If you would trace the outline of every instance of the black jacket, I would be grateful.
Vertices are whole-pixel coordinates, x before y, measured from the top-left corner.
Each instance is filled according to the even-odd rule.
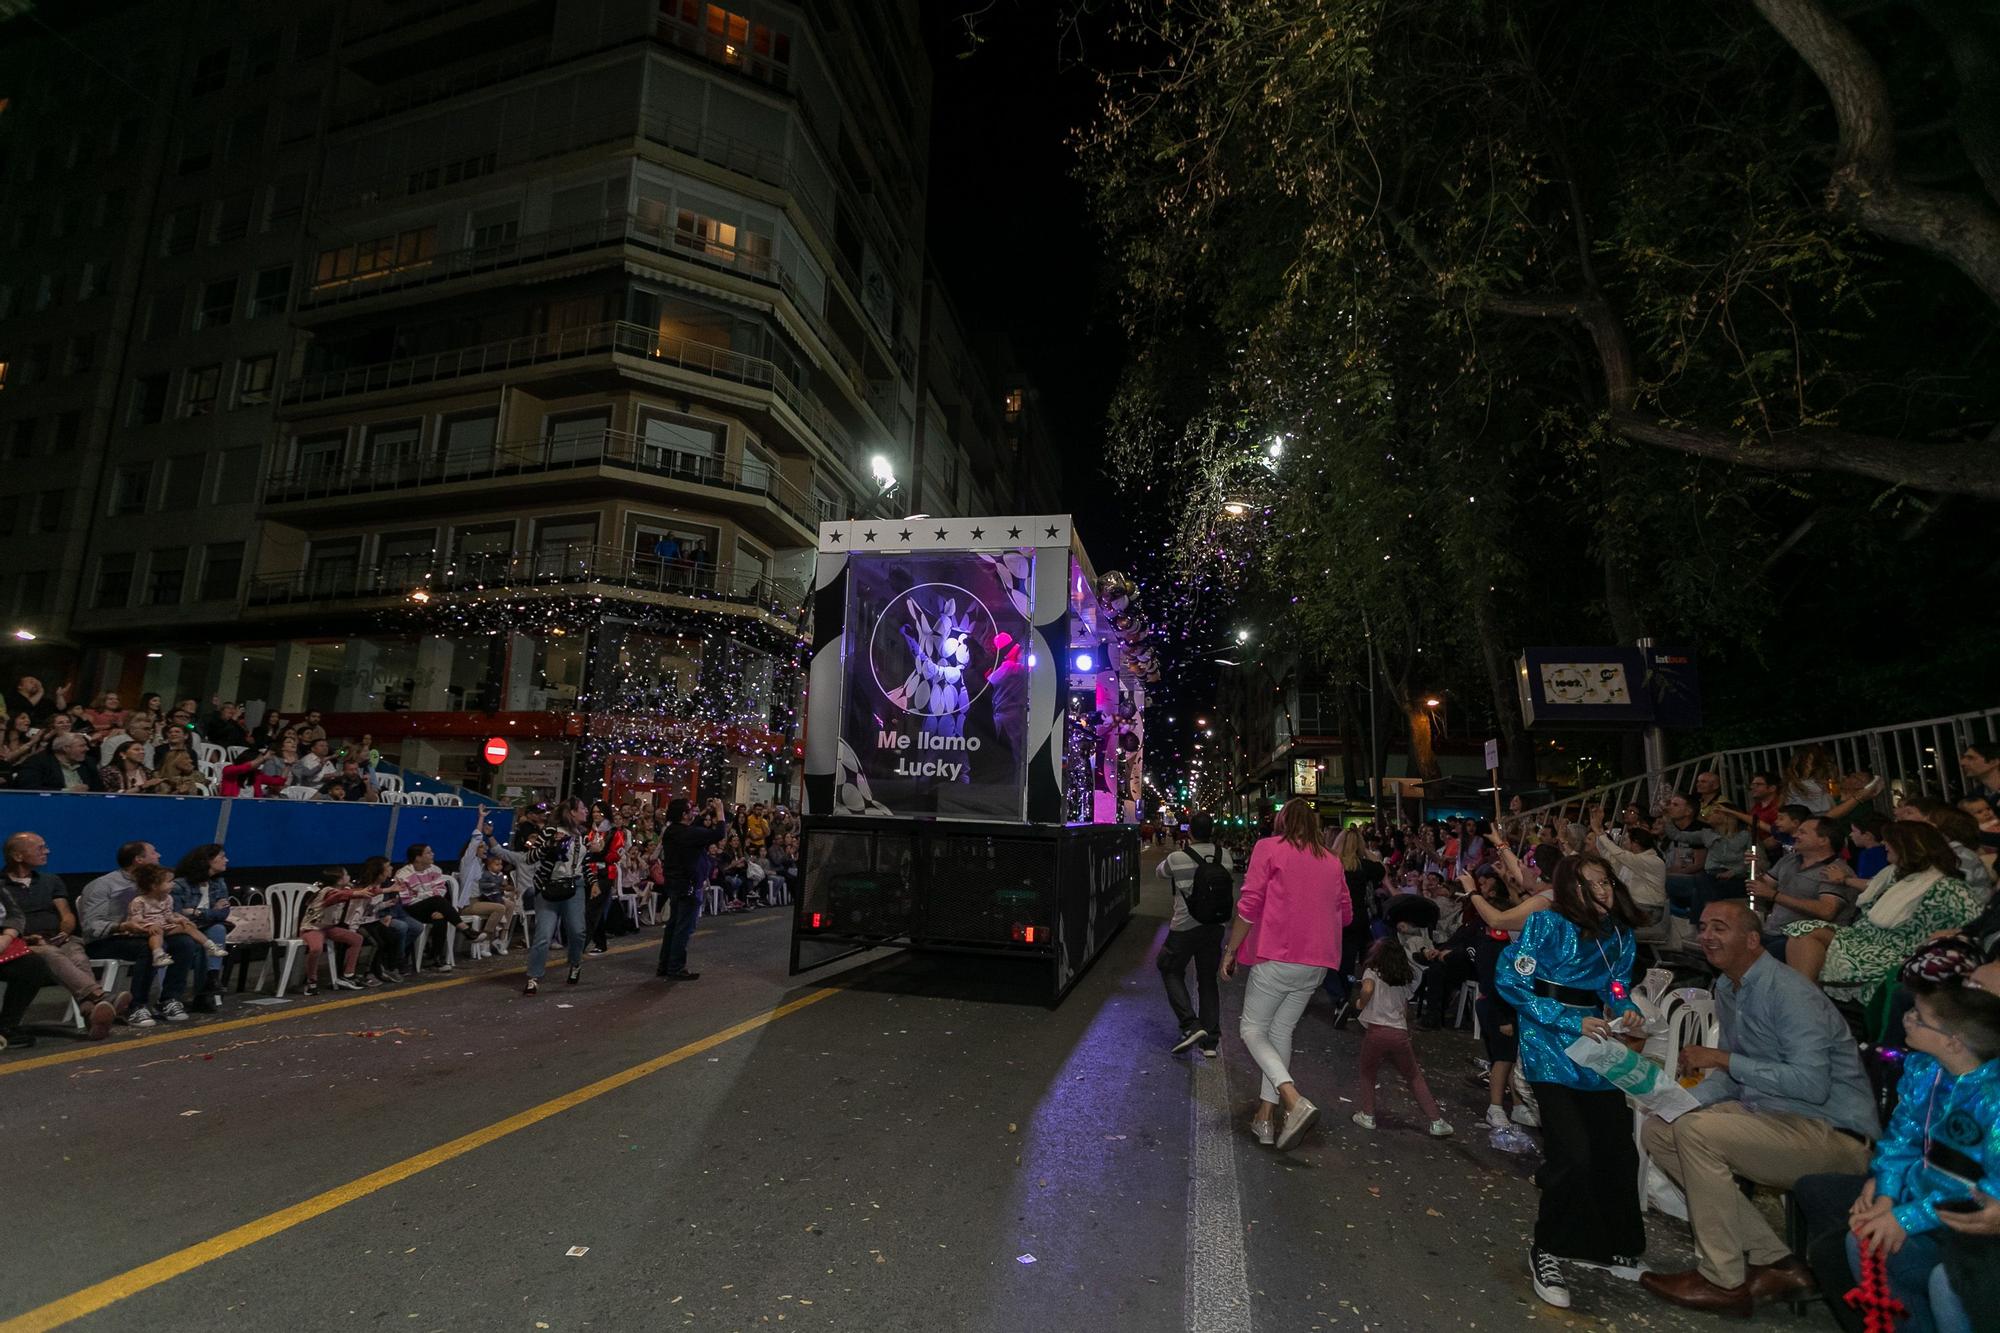
[[[64,790],[65,784],[60,764],[53,753],[45,749],[32,756],[18,767],[12,786],[16,789],[58,791]],[[104,787],[97,764],[87,754],[79,765],[79,773],[89,791],[103,791]]]
[[[731,829],[724,823],[710,827],[694,824],[673,825],[666,828],[661,835],[660,856],[664,878],[663,888],[670,891],[685,892],[693,888],[697,861],[706,849],[727,837]]]

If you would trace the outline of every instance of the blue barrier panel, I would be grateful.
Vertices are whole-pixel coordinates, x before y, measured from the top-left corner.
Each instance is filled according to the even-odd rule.
[[[405,859],[406,849],[413,843],[427,843],[432,847],[435,860],[455,864],[463,851],[482,813],[486,813],[492,821],[495,836],[505,841],[511,828],[512,812],[493,812],[491,808],[419,806],[403,805],[395,808],[399,811],[394,831],[394,847],[389,854],[400,863]]]
[[[116,866],[116,848],[129,840],[153,842],[169,865],[194,846],[215,841],[225,800],[213,798],[141,795],[135,796],[0,790],[0,838],[22,830],[39,833],[50,846],[49,870],[55,873],[101,873]]]
[[[388,854],[392,807],[360,803],[301,801],[265,798],[229,801],[229,817],[223,842],[233,867],[343,864],[352,866],[372,856]]]

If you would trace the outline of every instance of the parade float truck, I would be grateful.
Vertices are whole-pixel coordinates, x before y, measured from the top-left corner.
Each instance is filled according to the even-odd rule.
[[[814,585],[812,650],[807,687],[800,889],[795,899],[790,969],[796,974],[882,945],[1012,956],[1045,968],[1051,1002],[1065,995],[1132,913],[1140,890],[1136,809],[1142,778],[1144,689],[1158,676],[1129,584],[1117,573],[1096,577],[1066,515],[966,519],[884,519],[820,524]]]

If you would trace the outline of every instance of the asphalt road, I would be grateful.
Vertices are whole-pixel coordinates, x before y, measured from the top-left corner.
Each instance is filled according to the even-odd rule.
[[[1484,1099],[1463,1082],[1474,1049],[1465,1033],[1420,1033],[1419,1054],[1460,1135],[1429,1141],[1399,1085],[1387,1088],[1374,1135],[1348,1124],[1357,1031],[1335,1032],[1318,1002],[1302,1025],[1295,1072],[1328,1112],[1323,1128],[1286,1156],[1259,1147],[1242,1131],[1256,1075],[1232,1029],[1218,1063],[1166,1054],[1174,1033],[1153,963],[1166,905],[1150,879],[1145,908],[1060,1008],[1048,1010],[1012,963],[875,954],[807,978],[788,978],[783,912],[720,918],[697,938],[695,983],[656,982],[650,937],[590,961],[582,985],[519,994],[519,955],[462,969],[447,982],[273,1007],[232,1006],[223,1021],[0,1055],[0,1117],[12,1218],[0,1284],[0,1333],[65,1325],[93,1329],[477,1329],[1176,1330],[1204,1333],[1551,1326],[1692,1329],[1709,1324],[1607,1277],[1579,1276],[1574,1311],[1546,1310],[1529,1293],[1524,1267],[1534,1160],[1495,1150],[1477,1123]],[[1652,1260],[1676,1269],[1691,1262],[1683,1229],[1654,1217]],[[1774,1310],[1758,1322],[1810,1330],[1832,1322]]]

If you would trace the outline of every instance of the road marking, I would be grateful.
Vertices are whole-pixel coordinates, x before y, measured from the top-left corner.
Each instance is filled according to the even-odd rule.
[[[0,1333],[41,1333],[100,1310],[539,1123],[723,1044],[841,992],[835,988],[823,988],[663,1054],[404,1160],[1,1322]]]
[[[166,1044],[254,1028],[304,1017],[315,1017],[347,1009],[438,992],[507,973],[513,967],[511,950],[508,965],[433,981],[423,981],[274,1012],[194,1026],[146,1030],[140,1035],[114,1042],[81,1044],[75,1049],[0,1063],[0,1077],[66,1064],[155,1049]],[[656,937],[612,947],[599,957],[658,950]],[[786,919],[781,916],[759,916],[733,925],[753,924],[759,921]],[[705,930],[699,929],[695,933],[698,938]]]
[[[1189,1110],[1191,1168],[1186,1238],[1184,1313],[1186,1333],[1250,1333],[1252,1322],[1244,1235],[1225,1059],[1208,1060],[1195,1054]]]

